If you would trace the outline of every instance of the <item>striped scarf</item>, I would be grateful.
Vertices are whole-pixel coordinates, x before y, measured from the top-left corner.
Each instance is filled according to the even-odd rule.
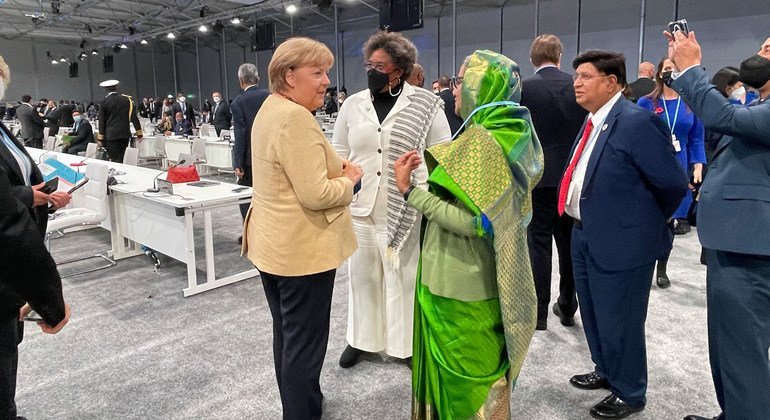
[[[418,150],[422,156],[426,146],[426,138],[434,117],[439,109],[443,108],[443,103],[438,96],[426,90],[415,89],[415,93],[409,96],[411,102],[409,106],[400,111],[391,131],[388,155],[387,222],[388,237],[386,254],[392,266],[396,271],[400,265],[399,255],[418,217],[418,212],[404,200],[395,183],[394,164],[399,157],[408,151]],[[416,179],[412,173],[412,183],[416,185]]]

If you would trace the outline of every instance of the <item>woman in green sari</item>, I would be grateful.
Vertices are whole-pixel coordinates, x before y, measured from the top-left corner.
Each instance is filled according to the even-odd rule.
[[[456,112],[466,120],[464,132],[455,141],[426,149],[425,157],[430,173],[428,191],[413,187],[410,173],[422,160],[416,151],[406,153],[394,164],[397,186],[409,203],[423,214],[422,244],[416,291],[414,335],[412,419],[510,419],[509,397],[523,363],[536,324],[536,299],[526,241],[526,229],[531,217],[531,190],[541,177],[543,166],[542,152],[527,109],[518,105],[521,83],[517,64],[505,56],[486,50],[479,50],[465,60],[455,84]]]

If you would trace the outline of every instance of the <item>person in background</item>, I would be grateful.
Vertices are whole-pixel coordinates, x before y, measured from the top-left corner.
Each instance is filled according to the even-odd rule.
[[[170,113],[165,113],[162,117],[161,121],[159,123],[156,127],[158,133],[162,133],[169,136],[173,130],[173,120]]]
[[[639,64],[638,71],[638,79],[627,85],[631,92],[628,98],[634,102],[638,101],[638,99],[651,93],[655,89],[656,85],[654,78],[655,74],[655,65],[650,62],[643,62]]]
[[[139,112],[139,116],[143,118],[149,118],[150,114],[150,103],[147,97],[143,97],[141,102]]]
[[[349,290],[347,346],[338,360],[341,367],[348,368],[357,364],[362,354],[381,352],[400,359],[408,359],[412,354],[414,289],[419,256],[419,213],[403,200],[394,183],[392,164],[406,150],[419,150],[451,140],[451,135],[440,98],[423,89],[417,89],[405,82],[418,56],[414,44],[401,34],[381,31],[371,36],[363,45],[368,88],[349,97],[336,119],[332,143],[339,156],[361,166],[365,173],[356,199],[351,206],[354,229],[360,246],[348,262]],[[426,188],[427,168],[423,163],[414,173],[414,183]]]
[[[425,80],[423,67],[419,63],[415,63],[409,77],[406,82],[413,86],[423,88]]]
[[[21,129],[20,135],[25,146],[37,148],[42,148],[44,131],[44,123],[43,119],[31,103],[31,96],[26,94],[21,97],[21,103],[16,111],[16,115],[19,121]]]
[[[179,136],[187,136],[192,135],[192,125],[190,120],[184,118],[182,112],[177,112],[175,116],[175,121],[173,127],[173,134]]]
[[[440,91],[440,88],[438,80],[434,80],[432,83],[432,89],[433,93],[438,95]]]
[[[564,46],[556,35],[545,34],[537,37],[531,44],[530,60],[536,70],[534,76],[524,80],[521,89],[521,104],[530,111],[535,130],[543,148],[545,165],[543,176],[532,192],[532,219],[528,226],[528,244],[538,302],[537,309],[537,330],[546,330],[551,294],[552,260],[553,244],[555,240],[558,255],[559,273],[559,296],[553,306],[553,311],[559,318],[562,325],[573,326],[578,305],[574,282],[570,248],[573,219],[567,215],[560,216],[557,211],[557,189],[563,170],[567,163],[572,145],[588,112],[576,103],[572,76],[560,70],[560,62]]]
[[[50,137],[58,135],[59,129],[59,121],[61,117],[61,110],[57,104],[54,100],[50,100],[46,109],[43,116],[43,120],[45,124],[49,129],[48,136]]]
[[[360,167],[339,158],[328,142],[311,112],[323,104],[324,93],[329,84],[328,72],[333,63],[333,55],[324,44],[307,38],[293,37],[276,47],[268,67],[271,95],[265,99],[254,120],[251,145],[254,178],[261,181],[254,185],[252,202],[244,224],[243,252],[258,269],[273,320],[273,357],[283,410],[283,418],[287,420],[321,419],[323,395],[319,381],[328,341],[332,295],[336,270],[352,253],[356,246],[349,207],[353,197],[353,188],[363,175]],[[241,72],[242,80],[255,82],[256,69]]]
[[[610,51],[586,51],[573,60],[576,100],[589,114],[581,134],[574,147],[559,188],[558,213],[568,213],[574,220],[571,247],[574,275],[582,323],[594,367],[589,373],[571,376],[570,383],[575,387],[588,390],[608,389],[611,393],[591,408],[589,413],[596,418],[619,419],[643,410],[646,404],[647,378],[645,323],[654,263],[669,242],[666,223],[679,205],[687,189],[687,177],[676,155],[669,130],[661,119],[622,97],[622,91],[626,83],[625,62],[622,54]]]
[[[221,131],[230,129],[232,121],[232,116],[230,106],[226,101],[223,101],[220,93],[216,91],[212,93],[212,97],[214,104],[210,107],[211,111],[211,119],[215,128],[217,137],[219,136]]]
[[[85,152],[89,143],[95,142],[93,133],[93,129],[89,121],[83,119],[79,111],[74,111],[72,115],[74,123],[73,130],[67,134],[74,137],[69,143],[63,146],[62,152],[65,153],[76,155],[80,152]]]
[[[740,63],[739,80],[747,86],[758,90],[760,97],[748,106],[732,104],[710,84],[702,64],[702,53],[693,30],[688,35],[678,32],[665,34],[668,40],[668,55],[675,67],[670,86],[677,92],[708,129],[724,134],[700,191],[697,217],[699,238],[706,251],[707,269],[706,283],[709,359],[717,400],[722,412],[716,419],[765,419],[770,411],[770,364],[767,357],[770,344],[770,219],[770,98],[770,38],[766,39],[757,52]],[[690,415],[685,420],[705,420],[705,417]]]
[[[117,93],[118,80],[108,80],[99,84],[108,92],[99,109],[98,141],[106,149],[109,161],[122,163],[125,151],[131,138],[130,124],[134,126],[136,137],[141,139],[143,135],[136,105],[130,96]]]
[[[543,172],[543,154],[526,108],[518,105],[521,89],[518,65],[506,57],[487,50],[476,50],[458,70],[458,83],[454,90],[458,115],[469,120],[465,131],[453,141],[428,148],[424,153],[430,170],[428,192],[415,186],[411,172],[418,168],[422,159],[416,150],[409,151],[395,162],[395,182],[404,199],[424,216],[420,263],[417,275],[412,386],[412,419],[510,419],[510,395],[522,366],[536,323],[536,299],[527,250],[526,226],[531,214],[530,193]]]
[[[74,125],[74,121],[72,117],[73,112],[77,109],[74,102],[62,100],[59,107],[60,108],[60,112],[59,127],[71,127]]]
[[[324,106],[323,104],[324,113],[330,115],[338,110],[336,101],[332,92],[331,91],[327,91],[324,97]]]
[[[704,140],[704,127],[702,123],[687,105],[682,100],[678,93],[663,83],[670,79],[674,66],[673,61],[665,58],[658,65],[656,76],[656,87],[650,95],[640,98],[637,103],[641,107],[653,112],[666,123],[670,130],[672,143],[677,153],[677,157],[684,170],[690,175],[691,183],[691,188],[701,183],[703,178],[703,169],[706,159]],[[673,234],[680,235],[690,232],[690,226],[687,220],[687,213],[693,199],[691,194],[686,194],[673,216],[672,225]],[[657,285],[661,288],[666,288],[670,286],[670,280],[667,274],[667,264],[672,247],[668,244],[664,247],[669,250],[658,259],[655,276]],[[675,235],[669,235],[672,244]]]
[[[455,112],[455,99],[452,93],[452,81],[453,79],[445,75],[439,77],[438,81],[440,89],[438,95],[444,102],[444,113],[450,127],[450,130],[453,136],[459,131],[464,121]]]
[[[178,93],[177,98],[177,102],[171,105],[172,114],[175,115],[181,112],[184,119],[190,122],[192,128],[195,128],[195,110],[192,105],[186,102],[186,96],[182,93]]]
[[[93,102],[90,102],[87,108],[86,113],[87,111],[87,116],[89,120],[93,120],[97,119],[98,115],[98,105]]]
[[[237,179],[237,185],[249,187],[253,186],[251,140],[252,136],[253,122],[263,103],[270,93],[266,90],[257,88],[260,80],[257,67],[250,63],[244,63],[238,69],[237,75],[242,93],[238,95],[230,106],[232,114],[233,132],[233,166]],[[249,204],[240,204],[240,211],[244,221],[249,208]],[[243,238],[239,238],[239,244]]]

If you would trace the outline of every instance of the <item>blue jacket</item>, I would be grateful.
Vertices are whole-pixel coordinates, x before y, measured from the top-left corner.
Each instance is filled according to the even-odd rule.
[[[234,132],[233,159],[233,168],[243,168],[246,166],[251,166],[251,131],[254,119],[265,99],[269,96],[269,92],[264,89],[258,89],[255,85],[247,89],[234,100],[230,107],[232,115]]]
[[[704,70],[700,68],[692,68],[673,81],[671,87],[677,91],[708,129],[724,135],[717,146],[708,173],[700,190],[700,201],[698,211],[698,235],[703,246],[710,249],[756,255],[770,255],[770,101],[754,103],[748,107],[730,104],[709,82]]]
[[[589,159],[580,200],[580,213],[583,228],[591,255],[602,268],[609,271],[627,270],[651,263],[659,257],[662,252],[670,250],[669,233],[666,223],[679,205],[687,189],[687,177],[677,159],[668,128],[658,117],[621,97],[608,114]],[[585,128],[581,128],[570,156],[571,156]]]

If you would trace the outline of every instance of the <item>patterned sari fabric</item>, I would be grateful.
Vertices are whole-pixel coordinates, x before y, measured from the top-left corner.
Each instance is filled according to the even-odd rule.
[[[446,200],[459,203],[472,214],[477,236],[492,243],[496,273],[497,296],[482,301],[467,301],[435,295],[425,285],[418,269],[415,310],[412,419],[510,419],[509,396],[521,369],[536,324],[536,299],[526,240],[526,228],[531,218],[531,191],[542,175],[543,163],[542,151],[527,109],[515,103],[520,97],[520,78],[517,64],[504,56],[487,50],[478,50],[468,60],[461,93],[461,116],[466,118],[467,130],[452,142],[433,147],[426,151],[426,162],[430,171],[429,184],[432,193]],[[470,273],[463,281],[479,281]]]

